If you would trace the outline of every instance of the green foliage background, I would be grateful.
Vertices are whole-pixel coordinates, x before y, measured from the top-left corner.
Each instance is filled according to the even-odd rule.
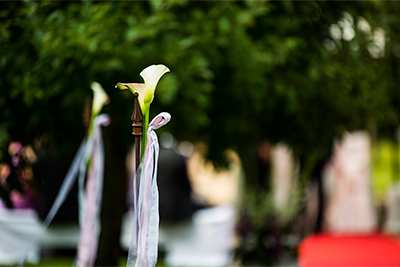
[[[61,146],[61,140],[74,138],[71,133],[80,129],[80,118],[85,96],[90,95],[89,84],[93,79],[101,83],[113,100],[111,105],[118,106],[120,117],[128,117],[130,112],[130,94],[114,90],[115,81],[140,82],[142,78],[137,74],[147,65],[163,62],[172,72],[163,78],[157,91],[153,111],[169,110],[174,118],[169,128],[179,139],[202,140],[210,145],[210,157],[217,158],[225,148],[245,142],[265,140],[285,141],[296,148],[324,146],[331,143],[332,136],[346,130],[365,128],[368,122],[373,122],[380,128],[392,128],[399,122],[395,102],[399,99],[395,84],[399,45],[396,30],[397,23],[395,13],[398,3],[361,2],[266,2],[260,1],[226,2],[151,1],[147,2],[61,2],[1,2],[1,87],[3,92],[1,100],[1,146],[5,149],[10,139],[33,143],[31,139],[46,132]],[[372,39],[353,25],[356,35],[351,41],[337,41],[337,54],[331,55],[323,45],[330,37],[329,26],[342,18],[344,10],[352,15],[356,25],[358,16],[362,16],[370,22],[372,30],[376,27],[383,27],[386,32],[386,53],[382,59],[372,59],[366,48]],[[370,12],[373,8],[381,12]]]

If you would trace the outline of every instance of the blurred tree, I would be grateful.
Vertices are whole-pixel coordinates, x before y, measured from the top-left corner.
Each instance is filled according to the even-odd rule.
[[[146,2],[0,2],[0,85],[2,93],[0,100],[0,161],[4,156],[10,140],[18,140],[25,144],[35,144],[47,153],[41,158],[56,157],[67,168],[83,136],[81,117],[85,98],[90,92],[89,86],[92,81],[100,82],[111,98],[111,103],[103,110],[112,116],[112,124],[105,130],[105,147],[107,155],[103,215],[103,229],[99,251],[108,253],[99,253],[98,265],[117,265],[118,243],[121,216],[123,212],[126,181],[124,159],[128,145],[134,139],[130,137],[130,115],[133,103],[130,93],[116,90],[113,86],[118,82],[141,82],[140,71],[150,64],[163,63],[172,71],[161,79],[151,111],[153,115],[162,110],[170,112],[173,118],[167,129],[180,140],[200,141],[208,144],[208,157],[216,163],[223,163],[223,152],[229,147],[239,152],[246,175],[246,189],[253,193],[258,186],[257,152],[260,144],[266,140],[272,143],[283,141],[293,147],[297,156],[301,158],[303,180],[311,175],[314,166],[329,155],[333,137],[340,137],[342,131],[367,128],[371,130],[388,133],[393,132],[399,123],[400,95],[397,84],[400,43],[398,35],[400,3],[396,2],[323,2],[319,1],[299,2],[235,1],[203,2],[154,0]],[[264,194],[260,194],[248,209],[261,218]],[[242,250],[243,256],[259,247],[258,253],[265,256],[262,233],[256,245]],[[257,231],[265,233],[266,224],[261,223]]]

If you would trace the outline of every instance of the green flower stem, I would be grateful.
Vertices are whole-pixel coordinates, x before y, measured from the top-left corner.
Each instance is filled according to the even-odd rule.
[[[89,139],[92,134],[93,130],[93,127],[95,116],[98,116],[92,112],[90,120],[89,127],[86,139],[86,141]],[[91,156],[88,158],[87,165],[87,170],[89,170],[91,166],[91,161],[92,157]]]
[[[141,159],[143,159],[147,142],[147,133],[149,121],[149,110],[148,108],[145,114],[144,113],[143,130],[142,138],[141,155]]]
[[[93,127],[95,116],[97,116],[95,113],[94,115],[92,111],[91,116],[89,126],[87,134],[87,137],[86,137],[88,140],[91,135],[93,130]]]

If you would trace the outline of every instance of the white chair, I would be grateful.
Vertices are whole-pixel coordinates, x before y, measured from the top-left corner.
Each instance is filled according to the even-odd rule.
[[[174,235],[170,235],[169,242],[165,242],[166,256],[165,261],[168,266],[202,266],[206,267],[217,266],[226,266],[231,263],[233,256],[235,216],[235,212],[233,206],[219,206],[217,207],[203,209],[195,212],[192,218],[192,223],[177,235],[177,230]]]
[[[36,212],[32,210],[10,210],[0,209],[0,265],[2,264],[7,265],[18,264],[27,252],[27,262],[37,264],[40,259],[40,253],[39,240],[43,233],[44,232],[41,224]]]

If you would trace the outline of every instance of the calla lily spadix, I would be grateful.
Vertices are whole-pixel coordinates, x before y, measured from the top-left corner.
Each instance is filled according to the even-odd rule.
[[[140,74],[144,81],[144,83],[118,83],[115,87],[122,90],[129,89],[133,95],[136,91],[139,94],[138,99],[140,108],[142,112],[144,119],[143,128],[142,151],[142,155],[144,154],[144,150],[146,146],[147,136],[146,137],[149,121],[149,115],[150,105],[153,100],[156,87],[161,77],[166,73],[170,71],[165,65],[160,64],[158,65],[152,65],[144,69]]]

